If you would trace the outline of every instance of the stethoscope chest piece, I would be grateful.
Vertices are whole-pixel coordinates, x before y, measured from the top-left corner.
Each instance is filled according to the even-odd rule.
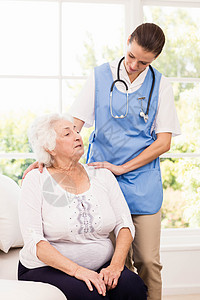
[[[148,119],[148,115],[143,112],[145,111],[140,111],[140,117],[144,118],[145,123],[147,123]]]
[[[140,114],[139,112],[140,117],[144,119],[145,123],[147,123],[148,119],[148,113],[145,114],[143,108],[143,101],[145,98],[146,97],[141,97],[137,99],[140,100],[141,100],[141,109]]]

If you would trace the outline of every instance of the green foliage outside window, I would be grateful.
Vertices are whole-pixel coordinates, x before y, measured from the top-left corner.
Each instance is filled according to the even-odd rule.
[[[32,152],[28,144],[27,129],[30,123],[30,120],[33,120],[35,117],[34,113],[28,112],[22,115],[18,114],[11,113],[0,117],[0,140],[2,141],[0,145],[0,152],[5,153],[23,153]],[[0,173],[8,176],[14,180],[20,185],[23,173],[26,169],[34,160],[32,159],[10,159],[12,160],[4,159],[0,159]]]

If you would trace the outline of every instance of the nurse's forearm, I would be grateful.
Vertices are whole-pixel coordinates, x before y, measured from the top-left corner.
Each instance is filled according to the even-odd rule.
[[[155,141],[135,158],[122,165],[123,169],[123,173],[126,173],[139,168],[149,163],[158,157],[162,154],[170,150],[171,140],[172,133],[158,133],[157,136],[157,140]]]
[[[114,252],[110,265],[117,266],[122,271],[124,268],[126,258],[130,247],[133,240],[131,233],[129,229],[130,228],[122,228],[119,232],[119,233],[116,240],[115,252]]]
[[[80,132],[85,122],[79,119],[74,117],[74,124],[79,132]]]

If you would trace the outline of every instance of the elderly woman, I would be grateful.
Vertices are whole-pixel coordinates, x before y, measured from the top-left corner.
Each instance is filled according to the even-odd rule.
[[[20,252],[20,259],[18,271],[18,279],[43,282],[51,284],[59,288],[66,296],[68,300],[112,299],[129,300],[141,300],[146,299],[146,287],[140,277],[125,267],[125,261],[129,248],[134,237],[134,228],[128,207],[114,175],[106,169],[97,169],[78,163],[84,152],[83,142],[72,121],[71,117],[57,114],[49,114],[37,118],[30,129],[29,140],[39,162],[43,162],[45,166],[42,174],[36,169],[29,172],[23,182],[21,199],[19,207],[20,224],[25,246]],[[116,237],[116,243],[115,250],[109,236],[113,230]]]

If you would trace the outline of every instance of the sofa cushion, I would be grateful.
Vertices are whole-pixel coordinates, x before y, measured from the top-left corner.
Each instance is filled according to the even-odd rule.
[[[64,294],[56,287],[49,284],[27,281],[5,280],[0,279],[0,299],[7,300],[40,300],[66,300],[66,298]]]
[[[9,279],[13,280],[17,279],[17,273],[19,258],[19,250],[20,252],[21,248],[11,248],[8,253],[4,253],[3,251],[0,251],[0,279]]]
[[[20,188],[15,181],[8,177],[0,174],[0,205],[1,209],[0,210],[0,249],[6,253],[12,247],[16,247],[23,246],[23,241],[20,229],[18,217],[18,203],[20,196]]]
[[[19,252],[21,248],[11,248],[7,254],[0,250],[0,299],[7,300],[33,300],[31,299],[38,300],[66,300],[66,298],[62,292],[57,288],[53,286],[48,284],[29,281],[17,281],[17,270],[19,258]]]

